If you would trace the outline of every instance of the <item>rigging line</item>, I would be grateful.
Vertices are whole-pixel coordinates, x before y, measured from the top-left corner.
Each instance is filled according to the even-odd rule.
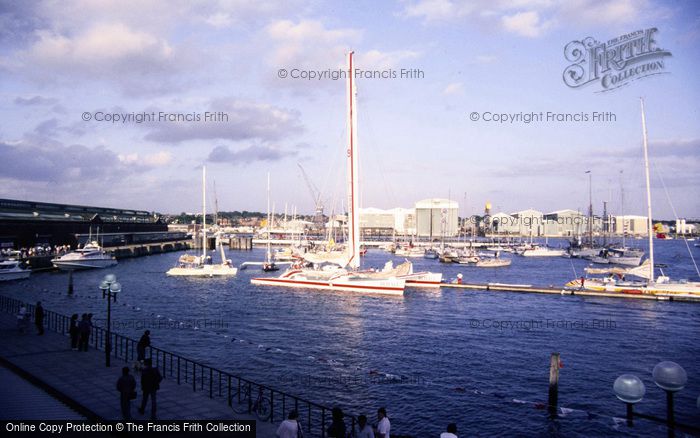
[[[668,203],[671,208],[675,218],[677,222],[679,219],[677,212],[673,203],[662,175],[658,170],[654,163],[652,163],[653,170],[658,176],[663,188],[667,198]],[[700,271],[697,264],[693,254],[686,238],[683,238],[684,241],[696,271],[696,273],[700,278]],[[677,235],[679,230],[676,230]]]
[[[389,163],[392,161],[383,159],[382,148],[377,146],[376,142],[374,140],[376,137],[374,127],[370,115],[366,115],[366,110],[358,114],[362,123],[363,129],[367,131],[368,135],[364,136],[362,141],[371,146],[366,148],[365,147],[363,155],[369,155],[370,160],[364,159],[361,154],[360,158],[364,164],[368,163],[372,166],[373,174],[377,174],[380,176],[383,186],[385,194],[388,198],[389,202],[395,206],[398,206],[396,195],[392,188],[392,186],[387,183],[385,172],[377,163]],[[372,153],[376,155],[376,160],[372,160]]]

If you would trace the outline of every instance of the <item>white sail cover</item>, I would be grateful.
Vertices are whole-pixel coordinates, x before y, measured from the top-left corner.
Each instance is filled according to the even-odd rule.
[[[303,259],[311,263],[315,264],[319,264],[330,263],[335,264],[341,267],[347,266],[349,257],[347,251],[322,251],[320,252],[310,252],[303,254]]]
[[[637,267],[632,268],[628,270],[625,275],[630,275],[641,278],[649,280],[653,279],[652,278],[652,270],[650,267],[650,260],[648,259],[643,263]]]

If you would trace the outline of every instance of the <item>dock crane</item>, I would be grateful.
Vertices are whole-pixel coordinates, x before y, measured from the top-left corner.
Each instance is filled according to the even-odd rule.
[[[315,209],[315,214],[313,220],[314,225],[319,228],[323,228],[324,222],[324,208],[323,203],[321,199],[321,193],[308,176],[303,167],[301,163],[297,163],[302,173],[302,175],[306,183],[313,200]]]

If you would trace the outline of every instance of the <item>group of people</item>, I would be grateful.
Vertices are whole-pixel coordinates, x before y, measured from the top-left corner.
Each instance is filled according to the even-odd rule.
[[[332,410],[332,422],[326,431],[329,438],[390,438],[391,423],[387,415],[386,408],[382,407],[377,410],[377,422],[374,427],[368,424],[368,418],[364,415],[359,415],[353,430],[347,430],[342,409],[335,406]],[[298,419],[298,411],[292,410],[287,419],[282,422],[278,428],[276,434],[278,438],[303,438],[303,429]],[[458,438],[457,433],[457,427],[455,423],[448,424],[445,432],[441,433],[440,438]]]
[[[142,401],[138,410],[141,415],[145,415],[145,409],[150,398],[151,404],[151,412],[150,419],[155,420],[157,407],[156,394],[160,387],[160,383],[163,379],[158,368],[152,367],[152,360],[146,357],[146,349],[151,346],[150,335],[150,330],[146,330],[141,337],[137,345],[137,366],[134,367],[137,373],[141,373],[141,379]],[[131,419],[131,400],[137,399],[136,386],[136,380],[131,374],[129,367],[122,367],[122,375],[117,382],[117,390],[120,394],[120,403],[123,419],[127,420]]]
[[[56,245],[52,246],[47,244],[48,245],[39,245],[29,248],[21,248],[16,250],[11,248],[6,248],[0,249],[0,258],[15,258],[24,259],[35,256],[59,256],[71,251],[70,245]]]
[[[389,438],[391,425],[385,407],[379,408],[377,412],[377,423],[375,428],[368,424],[368,418],[364,415],[359,415],[357,419],[357,423],[351,431],[347,430],[342,409],[335,406],[332,410],[332,421],[326,432],[329,438],[344,438],[348,437],[363,438]],[[287,419],[282,422],[278,428],[276,433],[278,438],[299,438],[303,437],[303,429],[298,420],[298,412],[294,410],[289,414]]]
[[[70,322],[69,330],[71,349],[74,351],[81,351],[85,352],[88,351],[89,342],[92,331],[93,324],[92,321],[93,313],[83,313],[80,320],[78,314],[72,314]]]

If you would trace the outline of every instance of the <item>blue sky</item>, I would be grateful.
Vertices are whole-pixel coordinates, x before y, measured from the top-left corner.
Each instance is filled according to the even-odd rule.
[[[198,210],[200,202],[199,167],[206,164],[222,210],[264,210],[266,173],[271,171],[275,211],[296,205],[300,212],[311,213],[312,201],[296,163],[301,163],[330,204],[340,211],[344,194],[345,90],[344,81],[278,78],[278,69],[325,70],[343,68],[347,50],[355,49],[358,67],[367,70],[421,69],[423,79],[358,79],[358,94],[362,205],[383,208],[411,206],[418,199],[450,196],[461,204],[461,214],[479,213],[488,200],[496,210],[587,208],[588,180],[583,171],[592,169],[595,210],[600,213],[603,200],[610,200],[610,211],[620,212],[620,171],[623,176],[626,214],[644,214],[644,198],[639,97],[645,96],[652,153],[655,217],[673,218],[669,196],[680,217],[700,217],[700,129],[699,125],[700,9],[697,2],[554,0],[475,1],[421,0],[380,2],[106,1],[0,1],[0,193],[2,197],[124,207],[171,212]],[[673,54],[665,59],[666,74],[644,78],[612,92],[598,93],[595,85],[572,90],[563,83],[565,44],[590,36],[602,42],[650,26],[658,28],[657,45]],[[81,120],[82,112],[137,112],[203,113],[212,109],[228,113],[229,123],[111,123]],[[498,123],[469,120],[470,112],[536,112],[575,113],[608,110],[616,115],[616,122]]]

